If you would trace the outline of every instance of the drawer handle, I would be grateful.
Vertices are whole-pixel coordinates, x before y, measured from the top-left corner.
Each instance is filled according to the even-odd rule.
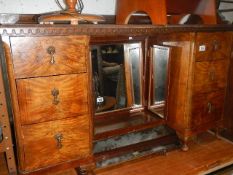
[[[220,43],[216,41],[214,41],[213,44],[213,51],[216,51],[220,49]]]
[[[59,103],[58,94],[59,96],[59,90],[55,88],[51,91],[51,95],[53,96],[53,103],[54,105],[58,105]]]
[[[209,77],[211,81],[214,81],[215,79],[215,73],[216,72],[213,71],[209,72]]]
[[[49,54],[51,58],[50,62],[51,64],[55,64],[55,59],[54,55],[56,51],[55,52],[55,47],[51,46],[50,45],[47,49],[47,53]]]
[[[208,112],[210,115],[213,111],[213,107],[212,103],[208,102],[207,107],[208,105]]]
[[[63,134],[59,133],[57,133],[54,137],[57,142],[57,149],[60,149],[64,146],[62,144]]]

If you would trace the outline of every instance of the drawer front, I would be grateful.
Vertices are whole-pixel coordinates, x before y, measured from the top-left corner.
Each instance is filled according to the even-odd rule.
[[[193,89],[194,87],[194,94],[201,93],[210,92],[215,90],[224,89],[225,89],[227,81],[227,77],[229,62],[229,60],[218,60],[220,61],[215,61],[207,62],[209,61],[203,62],[197,62],[195,63],[194,80]]]
[[[11,45],[13,58],[13,62],[15,77],[18,78],[32,77],[65,74],[73,73],[86,72],[87,68],[86,67],[87,51],[88,37],[84,36],[53,36],[49,37],[11,37]]]
[[[77,159],[85,158],[91,154],[90,141],[90,135],[89,120],[89,116],[84,115],[76,118],[55,121],[32,125],[27,125],[22,127],[23,138],[24,146],[23,150],[24,152],[24,161],[20,160],[23,171],[30,171],[41,168],[50,166],[64,162]]]
[[[88,113],[88,108],[87,85],[87,73],[77,74],[65,75],[46,77],[37,78],[23,79],[16,80],[17,89],[18,93],[18,97],[21,120],[21,124],[30,124],[64,118],[71,117],[76,117],[76,116]]]
[[[198,33],[196,37],[196,61],[204,61],[222,59],[227,59],[230,57],[230,53],[231,45],[231,38],[229,37],[229,33],[213,32],[215,33]]]
[[[193,128],[198,127],[202,125],[207,124],[213,122],[217,122],[221,120],[222,119],[222,115],[224,103],[225,94],[224,91],[216,91],[216,92],[205,94],[196,95],[193,97],[192,104],[192,114],[191,125]]]

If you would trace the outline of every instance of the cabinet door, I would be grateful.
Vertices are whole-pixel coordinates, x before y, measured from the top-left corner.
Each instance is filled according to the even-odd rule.
[[[91,153],[90,143],[90,139],[89,132],[90,134],[89,121],[89,116],[83,115],[75,118],[60,120],[31,125],[26,125],[22,127],[22,131],[24,140],[23,141],[24,145],[23,149],[24,153],[24,161],[20,160],[21,167],[23,171],[30,171],[45,167],[52,166],[64,162],[82,158],[89,156]]]
[[[161,117],[164,118],[164,110],[165,102],[167,97],[167,93],[168,87],[167,89],[168,83],[169,63],[171,55],[171,48],[166,46],[153,45],[151,48],[151,52],[150,63],[149,68],[150,66],[150,72],[149,77],[150,75],[149,84],[149,109]]]

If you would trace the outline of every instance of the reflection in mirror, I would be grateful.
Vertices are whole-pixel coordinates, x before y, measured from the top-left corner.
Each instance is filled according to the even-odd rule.
[[[162,117],[164,116],[164,107],[166,98],[167,80],[168,66],[170,55],[170,49],[169,47],[161,46],[154,45],[151,49],[152,53],[150,70],[151,79],[150,77],[150,102],[149,106],[150,110]]]
[[[141,67],[140,60],[142,59],[140,54],[141,50],[141,44],[105,44],[103,45],[93,45],[91,48],[92,68],[93,78],[93,87],[94,93],[95,111],[96,113],[110,111],[125,108],[141,105],[141,100],[140,75]]]

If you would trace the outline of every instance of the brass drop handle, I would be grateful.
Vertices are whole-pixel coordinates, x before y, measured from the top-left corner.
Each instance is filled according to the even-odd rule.
[[[51,64],[55,64],[55,58],[54,54],[56,53],[55,47],[51,46],[50,45],[47,49],[47,53],[49,54],[51,58],[50,62]]]
[[[58,105],[59,103],[58,94],[59,96],[59,90],[55,88],[51,91],[51,95],[53,96],[53,103],[54,105]]]
[[[62,144],[63,134],[59,133],[58,133],[54,136],[54,137],[57,142],[57,148],[60,149],[64,146]]]
[[[208,108],[208,112],[209,114],[213,112],[213,106],[211,102],[208,102],[207,106]]]

